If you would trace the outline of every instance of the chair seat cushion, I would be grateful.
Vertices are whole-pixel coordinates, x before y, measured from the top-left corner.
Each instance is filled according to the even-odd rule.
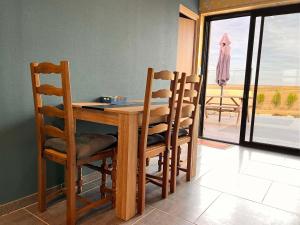
[[[75,140],[76,144],[77,159],[80,159],[88,157],[93,155],[100,151],[101,151],[113,146],[117,141],[117,139],[113,136],[109,135],[97,134],[81,134],[83,135],[78,135]],[[50,148],[58,151],[64,153],[66,153],[66,141],[60,138],[51,138],[45,141],[45,148]]]
[[[186,129],[182,128],[180,128],[178,134],[179,137],[187,136],[188,135],[188,131]]]
[[[154,134],[152,135],[148,135],[147,142],[147,146],[155,145],[156,144],[165,142],[165,138],[164,134]],[[118,133],[112,133],[110,134],[109,135],[115,136],[113,137],[118,138]],[[140,128],[139,131],[139,139],[140,141],[141,130]]]
[[[166,135],[165,131],[164,133],[149,135],[148,136],[147,141],[147,145],[149,146],[161,143],[164,143],[165,141],[165,133]],[[178,135],[179,137],[183,137],[188,135],[188,131],[186,129],[182,128],[180,129],[179,130]],[[173,132],[172,133],[173,135]]]
[[[165,139],[165,137],[163,135],[159,134],[155,134],[151,135],[148,135],[147,140],[147,145],[149,146],[154,145],[160,143],[164,143]]]
[[[178,132],[178,137],[188,136],[186,135],[188,135],[188,131],[186,129],[182,128],[180,128]],[[161,136],[165,137],[166,133],[167,132],[164,132],[160,134]],[[173,131],[172,129],[171,137],[173,137]]]

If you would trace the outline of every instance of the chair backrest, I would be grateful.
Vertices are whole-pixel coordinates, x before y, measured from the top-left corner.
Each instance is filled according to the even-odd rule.
[[[57,65],[47,62],[38,63],[34,62],[30,64],[34,102],[36,123],[37,137],[38,146],[41,151],[44,147],[44,143],[47,137],[52,137],[61,138],[65,140],[67,145],[67,150],[68,160],[70,156],[73,160],[76,156],[75,147],[74,124],[70,86],[69,63],[68,61],[61,61],[59,65]],[[43,105],[42,95],[62,97],[64,106],[62,110],[54,106],[47,105]],[[40,79],[41,74],[48,76],[60,76],[61,82],[61,88],[48,84],[41,84]],[[52,125],[46,124],[45,117],[55,117],[59,118],[64,119],[64,131]]]
[[[166,137],[165,141],[167,148],[170,148],[171,138],[172,121],[174,117],[175,111],[174,106],[179,73],[177,72],[164,71],[156,72],[150,67],[148,70],[146,87],[144,101],[144,107],[142,123],[142,127],[140,139],[140,148],[142,152],[147,148],[147,139],[148,135],[158,134],[166,131]],[[153,91],[153,80],[163,80],[169,82],[169,89],[161,89]],[[156,98],[164,99],[168,99],[168,104],[163,106],[158,106],[151,110],[151,105],[152,99],[158,99]],[[156,118],[161,118],[165,117],[167,122],[156,123],[154,126],[149,127],[151,121],[156,121]]]
[[[187,76],[186,77],[186,73],[183,73],[180,80],[180,88],[178,92],[179,93],[175,115],[174,132],[173,140],[176,141],[178,138],[180,128],[188,129],[188,134],[191,138],[196,125],[197,126],[195,118],[197,113],[197,108],[199,105],[199,101],[201,92],[202,80],[202,76],[195,75]]]

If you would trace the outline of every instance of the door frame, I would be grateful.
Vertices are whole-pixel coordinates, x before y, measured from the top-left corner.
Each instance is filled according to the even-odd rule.
[[[249,147],[257,148],[267,150],[295,155],[300,155],[300,150],[296,148],[287,147],[255,142],[251,141],[245,141],[245,136],[246,132],[248,107],[249,93],[251,82],[251,71],[253,54],[253,50],[256,20],[257,17],[262,17],[276,15],[280,15],[294,13],[300,13],[300,4],[289,4],[282,6],[274,6],[271,4],[269,4],[273,6],[266,7],[264,4],[264,7],[258,7],[253,9],[241,10],[236,10],[219,14],[213,13],[204,14],[200,14],[201,25],[201,29],[200,34],[201,44],[200,51],[202,51],[202,55],[200,59],[201,63],[201,72],[204,76],[203,83],[204,83],[201,101],[201,110],[202,114],[200,120],[199,132],[199,136],[203,138],[203,132],[205,103],[205,99],[207,75],[207,69],[209,45],[210,27],[210,22],[216,20],[227,19],[241,17],[246,16],[250,16],[250,21],[248,42],[247,57],[245,76],[244,90],[242,114],[241,121],[240,136],[239,145]],[[258,73],[259,71],[254,71],[253,75],[256,76],[256,83],[257,85]],[[262,36],[260,36],[260,49],[261,47]],[[261,25],[260,29],[262,29],[264,25]],[[255,115],[252,114],[252,120]],[[255,102],[255,95],[253,100]],[[256,106],[254,104],[253,108]],[[253,111],[255,112],[255,108]]]
[[[193,11],[182,4],[180,4],[179,7],[179,13],[178,17],[182,14],[186,17],[190,19],[195,21],[194,47],[193,54],[193,58],[192,73],[194,74],[198,74],[199,72],[199,55],[200,43],[199,39],[200,35],[200,18],[198,14]]]

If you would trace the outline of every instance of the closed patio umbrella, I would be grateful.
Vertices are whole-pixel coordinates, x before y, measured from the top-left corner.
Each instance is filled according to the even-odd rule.
[[[230,54],[231,50],[230,46],[231,42],[227,33],[224,33],[219,43],[220,45],[220,49],[219,58],[216,71],[216,81],[217,83],[221,88],[220,106],[219,113],[219,123],[221,120],[221,114],[222,108],[221,110],[223,92],[223,88],[226,84],[230,78],[230,60],[231,56]]]

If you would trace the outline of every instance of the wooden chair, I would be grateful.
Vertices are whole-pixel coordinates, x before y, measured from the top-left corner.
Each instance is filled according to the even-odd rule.
[[[191,177],[191,173],[192,147],[192,139],[194,132],[198,127],[199,125],[195,119],[197,112],[197,107],[199,107],[199,100],[201,92],[202,77],[196,75],[188,76],[183,72],[180,82],[180,86],[179,93],[176,110],[174,126],[172,134],[172,144],[171,167],[170,192],[174,193],[176,189],[176,178],[180,170],[186,172],[186,180],[190,181]],[[180,161],[181,148],[180,146],[184,144],[188,144],[187,163],[186,168],[181,167],[181,159]]]
[[[148,71],[144,102],[144,107],[141,132],[139,144],[138,179],[138,212],[143,213],[145,209],[145,186],[147,181],[159,186],[162,187],[162,197],[165,198],[168,196],[169,188],[169,154],[171,139],[172,118],[175,112],[174,107],[176,93],[176,89],[178,81],[178,74],[176,71],[175,73],[167,71],[156,72],[150,67]],[[146,174],[146,160],[157,156],[161,154],[163,155],[163,169],[162,176],[158,176],[149,174]],[[162,89],[155,91],[152,90],[154,80],[162,80],[169,81],[170,85],[170,89]],[[157,98],[168,99],[168,105],[151,108],[152,99],[156,99]],[[150,125],[152,121],[157,121],[157,118],[166,118],[166,122],[157,123]],[[160,134],[165,131],[165,135]]]
[[[67,199],[66,203],[67,207],[67,224],[71,225],[75,224],[78,218],[83,214],[91,209],[99,206],[114,200],[115,174],[116,163],[114,146],[116,142],[116,138],[108,135],[92,134],[75,135],[74,123],[70,88],[69,65],[68,61],[62,61],[58,66],[48,62],[40,63],[30,63],[31,72],[36,124],[38,153],[38,196],[39,210],[42,212],[46,210],[47,202],[51,200],[59,194],[65,193]],[[78,171],[78,180],[77,184],[80,192],[81,186],[81,166],[89,166],[91,162],[103,160],[105,163],[107,158],[113,158],[113,170],[108,170],[104,162],[100,170],[104,178],[107,174],[111,174],[112,178],[113,188],[107,188],[101,185],[101,199],[93,202],[81,196],[76,194],[76,174]],[[50,160],[65,166],[65,171],[66,187],[62,190],[50,195],[46,195],[46,160]],[[47,105],[43,105],[42,95],[62,97],[63,101],[63,110],[53,106]],[[48,84],[41,84],[40,79],[41,73],[50,76],[60,76],[61,84],[61,88]],[[52,125],[47,124],[45,117],[55,117],[64,119],[64,129],[62,130]],[[79,200],[84,205],[80,208],[77,208],[75,200]]]

